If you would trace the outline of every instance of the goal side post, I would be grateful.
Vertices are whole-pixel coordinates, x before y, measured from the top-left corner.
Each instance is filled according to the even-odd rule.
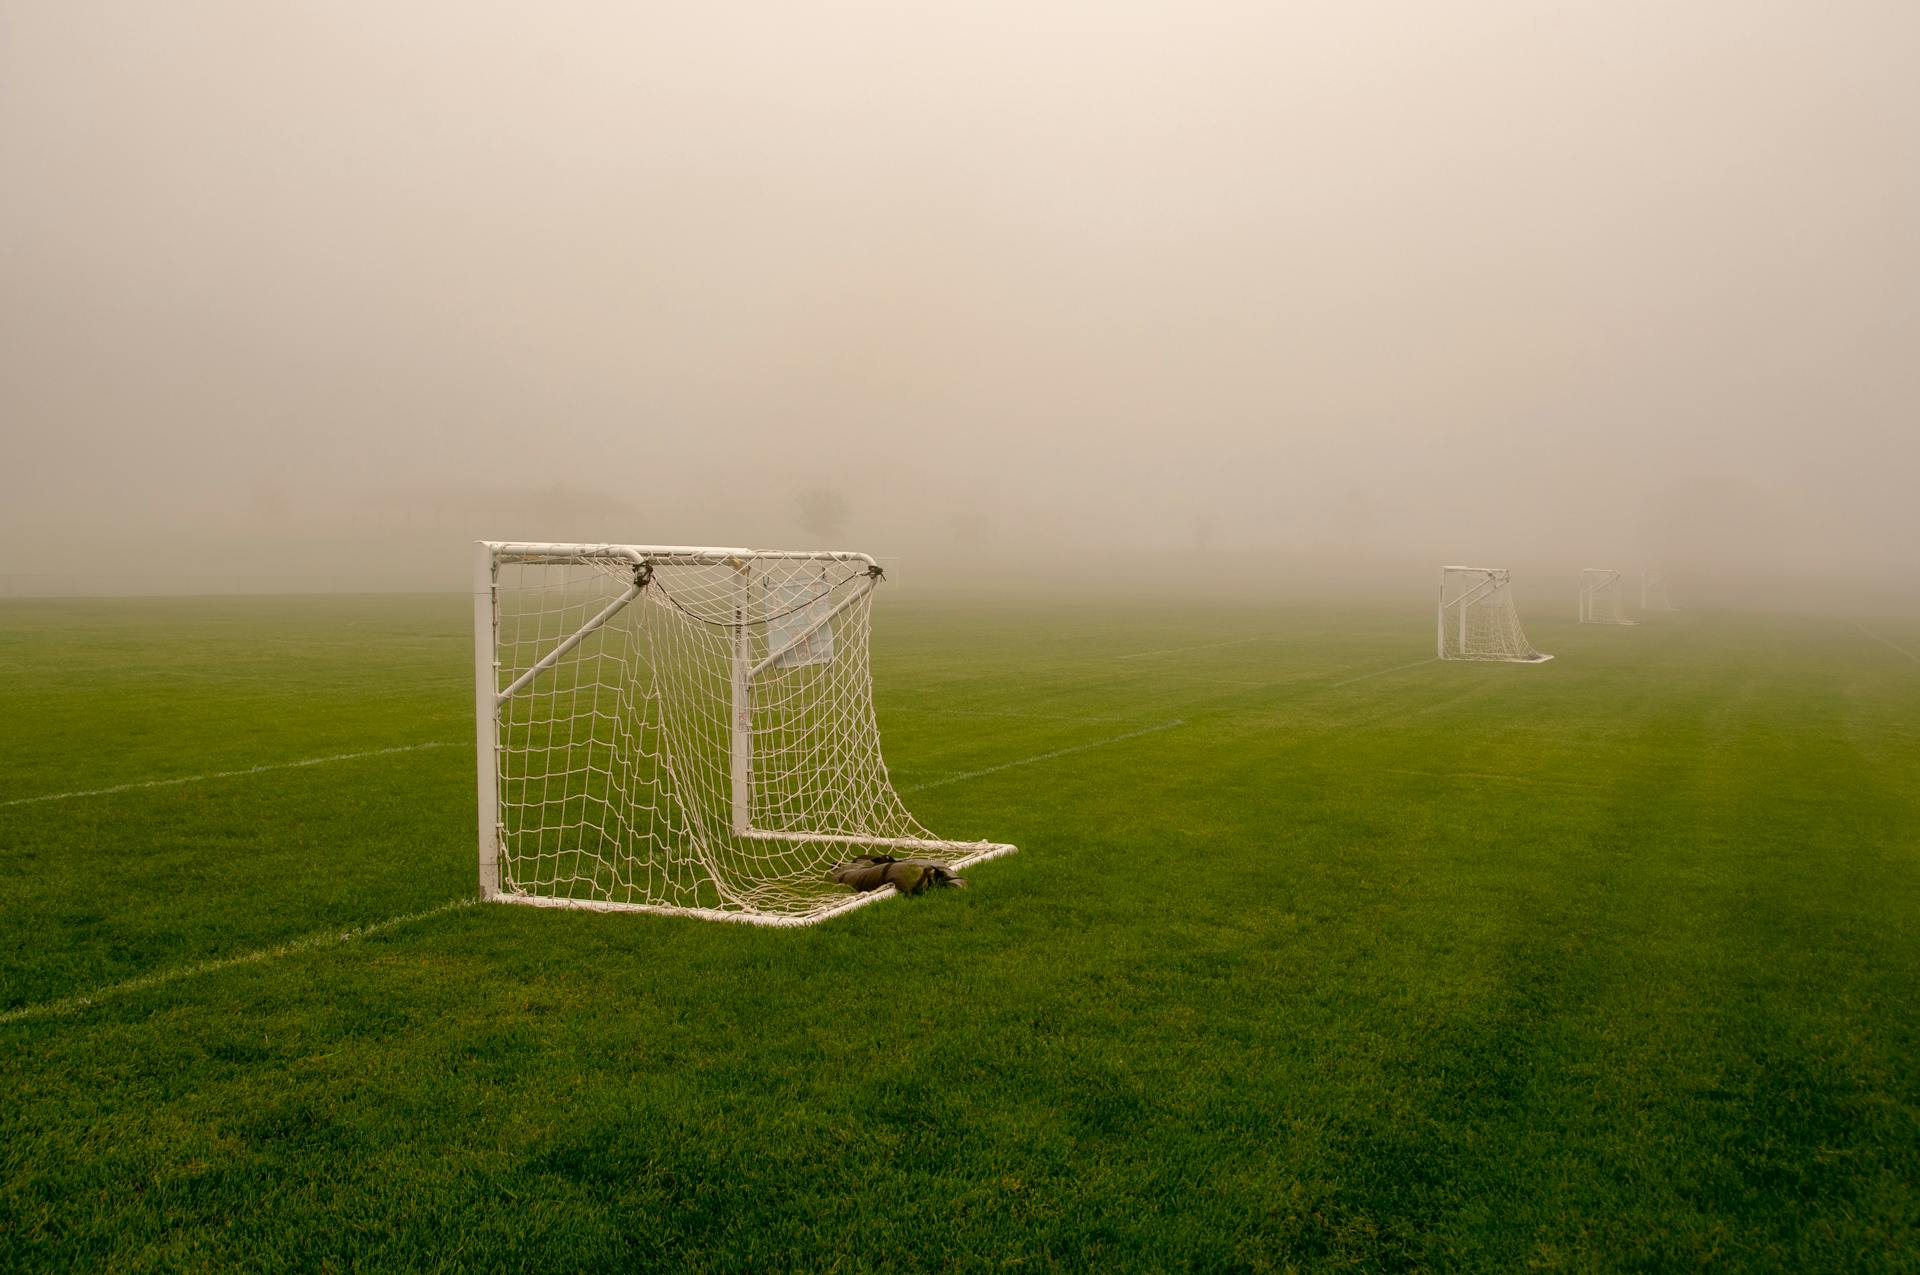
[[[729,768],[731,785],[731,823],[735,833],[746,834],[752,829],[752,794],[753,740],[750,675],[752,660],[751,632],[748,626],[751,581],[749,564],[743,560],[735,566],[736,578],[731,640]]]
[[[482,900],[493,900],[499,893],[499,840],[497,775],[498,721],[498,687],[496,646],[495,563],[494,546],[486,541],[475,544],[473,594],[474,614],[474,653],[479,891]]]

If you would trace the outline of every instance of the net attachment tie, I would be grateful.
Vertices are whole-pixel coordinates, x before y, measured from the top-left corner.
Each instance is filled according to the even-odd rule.
[[[634,567],[632,579],[633,586],[637,591],[646,588],[652,581],[654,574],[654,566],[651,560],[644,560]]]

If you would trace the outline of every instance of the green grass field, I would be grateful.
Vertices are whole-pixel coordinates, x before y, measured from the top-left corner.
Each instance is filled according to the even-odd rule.
[[[474,889],[470,603],[462,597],[0,603],[0,1269],[1061,1268],[1912,1271],[1920,1261],[1920,660],[1920,626],[1680,615],[1632,629],[1586,629],[1528,613],[1529,636],[1558,659],[1540,668],[1435,664],[1426,609],[1262,609],[1209,602],[944,602],[902,591],[878,603],[875,690],[891,769],[912,810],[941,835],[1014,840],[1022,853],[976,869],[971,890],[883,903],[813,929],[781,931],[662,918],[464,905]]]

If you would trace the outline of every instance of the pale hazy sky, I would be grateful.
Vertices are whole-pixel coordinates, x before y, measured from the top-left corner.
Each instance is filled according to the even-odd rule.
[[[1152,542],[1481,559],[1684,560],[1807,570],[1825,562],[1920,585],[1920,4],[1910,0],[1352,0],[681,4],[419,0],[0,0],[0,567],[139,548],[208,556],[223,536],[290,554],[319,540],[464,568],[472,535],[762,544],[810,540],[795,498],[810,488],[839,488],[850,513],[835,538],[877,552],[1019,556],[1054,547],[1121,552]]]

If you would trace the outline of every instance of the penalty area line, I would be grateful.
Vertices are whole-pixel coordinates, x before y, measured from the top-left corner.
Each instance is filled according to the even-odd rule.
[[[273,771],[291,769],[454,746],[450,742],[437,741],[344,754],[340,754],[213,773],[135,782],[89,790],[80,790],[0,801],[0,807],[6,807],[118,793],[234,777],[247,776]]]
[[[1436,657],[1428,657],[1423,659],[1385,669],[1377,670],[1329,684],[1329,689],[1342,687],[1371,678],[1418,667],[1428,663],[1436,662]]]
[[[1178,728],[1187,724],[1183,718],[1170,721],[1096,741],[1071,746],[977,770],[957,774],[902,789],[903,794],[920,792],[1066,756]]]
[[[1869,629],[1865,626],[1857,623],[1853,626],[1863,634],[1899,653],[1916,663],[1920,663],[1920,656],[1895,642]]]
[[[326,931],[246,953],[194,963],[138,976],[77,996],[18,1007],[0,1013],[0,1025],[78,1013],[108,999],[244,965],[260,963],[311,950],[349,943],[478,904],[478,898],[460,897],[422,911],[396,916],[339,931]]]

